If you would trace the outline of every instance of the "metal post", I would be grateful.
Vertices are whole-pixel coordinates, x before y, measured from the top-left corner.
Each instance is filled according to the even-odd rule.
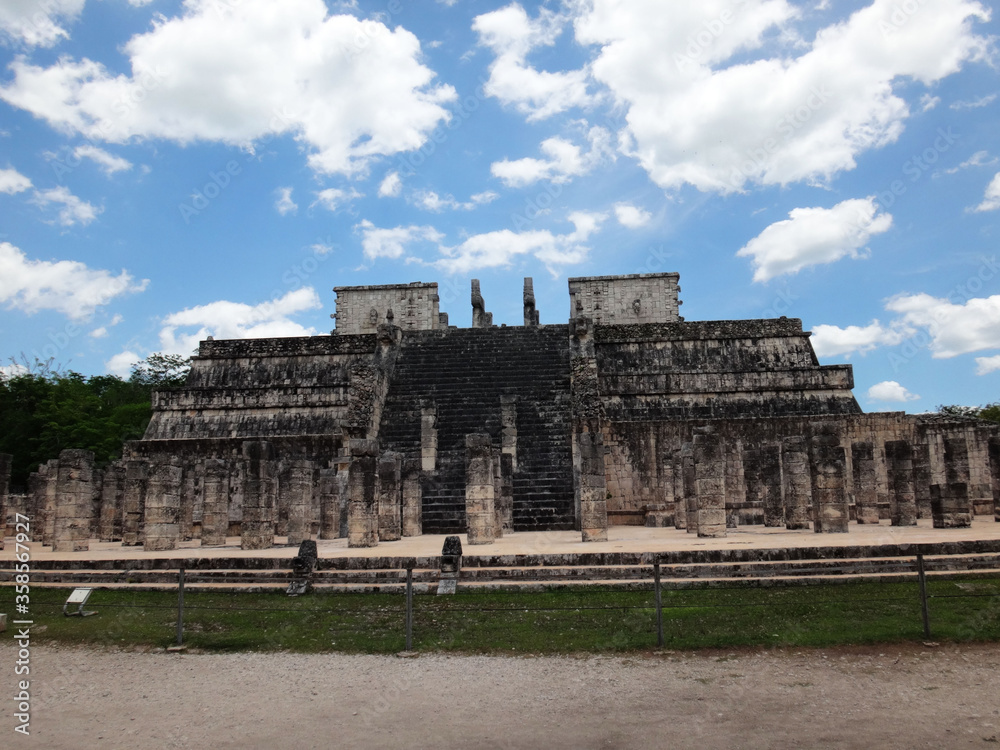
[[[660,568],[659,563],[654,563],[654,583],[657,630],[657,644],[660,648],[664,645],[662,612],[661,589]]]
[[[183,644],[183,620],[185,569],[183,567],[179,569],[178,590],[178,610],[176,632],[176,645],[179,646]]]
[[[412,651],[412,637],[413,607],[412,577],[413,573],[412,568],[407,568],[406,587],[406,651]]]
[[[929,619],[928,600],[926,588],[926,578],[923,559],[923,555],[918,553],[916,556],[922,611],[924,634],[926,638],[930,639],[931,633]]]

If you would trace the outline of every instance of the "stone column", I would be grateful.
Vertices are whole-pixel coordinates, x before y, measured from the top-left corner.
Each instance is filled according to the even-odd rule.
[[[501,535],[513,531],[513,493],[514,455],[506,453],[500,455],[500,470],[501,480],[499,502],[501,529]]]
[[[11,474],[13,455],[0,453],[0,550],[4,550],[4,540],[7,530],[7,519],[10,478]]]
[[[272,444],[267,441],[245,441],[242,446],[243,458],[245,466],[244,497],[241,530],[241,549],[269,549],[274,545],[276,514],[277,485],[276,476],[276,456]]]
[[[401,477],[402,459],[401,454],[394,452],[386,452],[378,459],[378,512],[379,516],[378,531],[380,541],[396,541],[400,539],[402,534],[402,523],[401,502],[402,484]]]
[[[695,428],[693,440],[695,480],[695,489],[697,500],[697,532],[699,537],[723,537],[727,535],[726,516],[726,507],[725,458],[721,441],[714,428],[708,427]]]
[[[432,472],[436,470],[437,448],[436,407],[432,406],[421,408],[421,467],[423,471]]]
[[[781,452],[780,445],[765,445],[759,451],[759,483],[764,512],[764,518],[765,526],[780,527],[785,524],[784,507],[782,495]]]
[[[990,436],[988,440],[988,453],[992,483],[992,487],[994,502],[994,517],[997,522],[1000,522],[1000,436]]]
[[[317,493],[319,497],[320,511],[320,524],[319,539],[326,540],[340,538],[340,524],[341,484],[336,467],[319,469]]]
[[[879,524],[879,515],[877,503],[877,478],[873,444],[868,441],[857,441],[852,443],[853,488],[855,497],[856,520],[860,524]]]
[[[941,485],[937,484],[931,485],[930,489],[932,512],[932,523],[934,528],[966,528],[971,526],[972,520],[972,509],[967,485],[961,481],[949,484]]]
[[[351,462],[348,474],[347,496],[348,500],[348,547],[373,547],[378,545],[378,512],[377,479],[378,447],[377,441],[364,439],[351,439],[349,443],[350,447]]]
[[[43,545],[53,546],[54,542],[56,513],[58,498],[58,486],[59,464],[58,459],[50,459],[44,466],[44,470],[40,465],[40,472],[43,477],[43,494],[40,500],[40,518],[43,536]]]
[[[805,438],[801,436],[793,436],[782,439],[782,483],[785,511],[785,527],[789,530],[805,530],[810,528],[810,518],[809,507],[812,501],[812,488],[808,449]]]
[[[514,471],[517,466],[517,405],[515,396],[501,396],[501,449],[503,453],[512,456]]]
[[[964,438],[947,437],[943,438],[945,476],[947,484],[962,483],[969,484],[969,457],[967,440]]]
[[[180,537],[181,501],[183,470],[180,459],[175,456],[151,456],[145,507],[145,528],[144,549],[148,551],[159,551],[176,549]]]
[[[102,487],[100,511],[99,539],[103,542],[113,542],[122,540],[123,524],[124,493],[126,474],[125,463],[121,461],[114,461],[106,468]]]
[[[286,533],[288,545],[298,546],[304,541],[311,538],[311,526],[314,466],[313,461],[306,459],[291,459],[286,462],[279,489],[280,494],[284,496],[287,512]]]
[[[485,303],[480,291],[480,281],[477,279],[471,280],[472,328],[489,328],[492,324],[492,315],[485,310]]]
[[[229,524],[229,468],[227,462],[221,459],[205,459],[202,482],[203,506],[201,541],[202,547],[226,545]]]
[[[123,523],[122,546],[136,546],[143,543],[143,522],[145,514],[146,493],[149,471],[149,463],[143,459],[126,460],[126,472],[123,499]]]
[[[683,467],[680,450],[674,450],[671,454],[672,476],[674,504],[674,527],[678,530],[684,530],[687,526],[687,510],[684,492],[684,484]]]
[[[494,543],[495,535],[495,499],[492,445],[489,434],[471,434],[466,436],[466,508],[468,543],[474,545]]]
[[[747,447],[742,451],[743,482],[745,490],[745,508],[752,508],[763,507],[763,495],[761,479],[761,472],[760,449]],[[768,511],[763,511],[764,526],[774,525],[768,521],[773,521],[773,517],[769,517]]]
[[[89,551],[89,535],[92,518],[92,501],[94,474],[94,455],[91,451],[67,449],[60,452],[57,485],[57,497],[54,522],[53,552]]]
[[[180,541],[191,541],[194,537],[195,506],[200,488],[198,482],[199,473],[196,468],[194,459],[189,458],[182,462],[182,476],[179,494],[179,517],[178,524]]]
[[[915,526],[917,522],[917,507],[914,489],[912,448],[906,440],[885,442],[885,451],[887,471],[887,477],[890,499],[891,525],[896,526]]]
[[[913,445],[913,467],[915,500],[917,504],[917,518],[930,518],[932,514],[930,498],[930,486],[932,482],[932,476],[930,456],[930,449],[927,443],[923,442]]]
[[[422,489],[420,479],[420,461],[411,458],[404,461],[402,471],[402,527],[401,532],[404,537],[418,536],[422,535]]]
[[[840,445],[838,434],[830,427],[823,425],[817,428],[810,440],[811,485],[813,504],[814,530],[818,533],[844,533],[848,532],[849,512],[845,485],[846,465],[846,457],[844,449]]]
[[[533,290],[533,279],[530,277],[525,277],[523,290],[524,322],[524,327],[537,327],[539,324],[539,313],[536,308],[536,302]]]
[[[492,458],[494,493],[494,505],[493,528],[495,539],[503,538],[503,528],[500,505],[502,480],[501,475],[501,461],[502,451],[498,448],[494,448]]]
[[[580,464],[580,471],[576,484],[579,497],[580,518],[582,541],[608,541],[607,491],[604,455],[603,435],[596,420],[591,420],[589,424],[578,427],[574,435]]]
[[[687,533],[698,533],[697,493],[694,450],[694,444],[689,442],[682,445],[681,452],[681,467],[683,490],[683,503],[686,520],[685,527]]]

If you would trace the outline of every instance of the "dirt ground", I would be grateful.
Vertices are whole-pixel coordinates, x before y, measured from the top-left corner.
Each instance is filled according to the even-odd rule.
[[[678,653],[664,652],[621,657],[503,657],[424,655],[419,657],[273,654],[223,655],[121,652],[35,645],[31,653],[31,736],[14,733],[15,658],[10,629],[0,639],[0,748],[435,748],[782,748],[938,748],[997,747],[1000,738],[1000,645],[926,647],[922,645],[839,649]]]

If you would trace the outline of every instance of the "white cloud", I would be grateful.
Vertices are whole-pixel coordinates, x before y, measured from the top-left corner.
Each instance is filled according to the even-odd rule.
[[[997,173],[986,188],[983,201],[971,210],[977,212],[986,212],[1000,209],[1000,173]]]
[[[867,398],[872,401],[876,401],[902,403],[918,400],[920,396],[912,393],[896,381],[883,381],[870,387],[867,392]]]
[[[490,48],[496,56],[490,67],[490,76],[484,87],[486,94],[514,106],[531,120],[543,119],[573,107],[586,106],[594,100],[587,92],[588,74],[586,69],[561,72],[539,71],[527,63],[527,57],[535,48],[553,46],[568,19],[544,8],[540,9],[537,19],[530,18],[520,4],[514,3],[501,9],[477,16],[473,23],[473,29],[478,33],[480,45]]]
[[[996,355],[989,357],[977,357],[975,360],[977,366],[976,373],[978,375],[985,375],[1000,370],[1000,355]]]
[[[124,270],[116,276],[105,270],[94,270],[77,261],[53,261],[29,260],[19,248],[5,242],[0,244],[0,301],[10,309],[17,309],[30,315],[42,310],[54,310],[74,319],[86,319],[99,307],[107,304],[117,297],[143,291],[148,284],[148,279],[137,282]]]
[[[610,144],[610,134],[605,128],[595,127],[590,129],[587,137],[590,145],[590,152],[584,153],[580,146],[560,137],[548,138],[541,143],[540,148],[546,158],[541,159],[528,157],[512,161],[506,159],[491,164],[491,173],[509,187],[522,187],[544,179],[557,184],[569,182],[573,177],[584,175],[604,160],[614,156]]]
[[[172,313],[165,318],[159,336],[161,352],[188,355],[197,348],[199,342],[206,339],[210,335],[217,339],[235,339],[306,336],[315,334],[315,330],[295,322],[290,318],[299,313],[322,308],[322,304],[316,291],[311,287],[304,287],[289,292],[280,298],[253,305],[222,300]]]
[[[961,110],[976,109],[984,107],[992,103],[997,97],[996,93],[995,94],[987,95],[974,100],[960,101],[956,101],[950,105],[950,109],[957,110]]]
[[[298,209],[298,205],[293,201],[292,197],[293,188],[289,187],[279,187],[276,192],[277,198],[275,203],[275,207],[279,214],[283,216],[296,213]]]
[[[387,174],[379,185],[378,192],[378,197],[395,197],[400,194],[402,187],[402,182],[398,172],[393,171]]]
[[[639,228],[648,224],[652,217],[649,212],[628,203],[622,202],[614,204],[614,213],[619,223],[628,228],[633,229]]]
[[[863,199],[847,199],[830,209],[818,208],[795,208],[789,214],[789,219],[772,224],[737,252],[737,257],[753,257],[754,281],[764,282],[783,274],[791,274],[813,265],[830,263],[848,256],[854,258],[862,257],[861,251],[872,236],[887,231],[893,222],[890,214],[878,213],[878,206],[873,195]]]
[[[88,225],[103,211],[103,207],[96,207],[74,195],[64,185],[51,189],[35,192],[31,202],[44,209],[50,204],[61,205],[58,216],[60,225],[69,227],[77,224]]]
[[[132,163],[121,157],[113,155],[102,149],[91,144],[85,144],[75,148],[73,153],[78,158],[84,158],[89,159],[99,165],[102,170],[106,175],[110,176],[120,171],[125,171],[132,168]]]
[[[130,350],[124,350],[110,358],[105,364],[106,371],[110,374],[126,379],[131,376],[131,370],[133,365],[143,360],[143,357]],[[191,352],[185,352],[186,355]]]
[[[972,298],[959,305],[945,298],[936,298],[926,293],[895,296],[887,302],[886,309],[899,314],[901,323],[907,326],[926,329],[930,339],[930,349],[934,358],[948,358],[976,351],[1000,348],[1000,294],[985,298]]]
[[[322,0],[246,0],[221,6],[207,0],[188,0],[180,17],[158,19],[151,31],[132,37],[122,48],[131,65],[131,75],[115,75],[94,60],[63,57],[48,67],[39,67],[20,57],[11,64],[12,78],[0,91],[1,98],[67,132],[76,132],[95,140],[125,142],[132,138],[163,138],[181,143],[211,141],[250,147],[263,138],[287,133],[309,148],[308,164],[319,173],[363,173],[372,158],[413,150],[425,143],[431,131],[450,117],[442,105],[456,97],[453,87],[434,83],[435,73],[421,63],[420,44],[416,36],[398,25],[393,31],[380,22],[343,15],[329,15]]]
[[[839,172],[854,169],[857,155],[897,140],[910,109],[901,94],[910,80],[928,86],[961,69],[965,62],[986,57],[989,41],[972,33],[973,22],[989,20],[989,11],[974,0],[941,0],[924,4],[897,26],[899,0],[875,0],[843,21],[821,29],[807,41],[788,25],[801,11],[785,0],[704,0],[698,3],[664,3],[660,0],[594,0],[582,4],[575,25],[577,41],[601,48],[591,68],[594,78],[607,86],[626,110],[628,149],[660,187],[677,188],[686,183],[705,191],[732,193],[750,184],[781,185],[804,181],[823,183]]]
[[[15,362],[8,365],[0,365],[0,381],[9,378],[17,377],[29,374],[30,370],[27,367]]]
[[[431,226],[420,226],[414,225],[391,228],[379,228],[366,219],[359,224],[355,226],[355,231],[360,230],[362,235],[362,246],[365,257],[370,260],[381,258],[397,259],[402,257],[406,254],[408,246],[415,242],[439,242],[444,236]]]
[[[558,276],[560,267],[581,262],[588,256],[589,248],[584,244],[607,217],[603,214],[575,212],[567,217],[574,225],[574,231],[562,235],[543,230],[516,232],[506,229],[471,236],[457,246],[439,248],[444,257],[433,264],[449,273],[468,273],[475,270],[509,266],[516,258],[527,255],[533,256],[542,262],[554,277]]]
[[[936,107],[941,101],[940,97],[925,93],[920,97],[919,104],[921,111],[926,112]]]
[[[469,197],[471,201],[479,205],[484,205],[492,202],[500,196],[496,192],[489,190],[483,192],[477,193]]]
[[[108,329],[102,326],[93,330],[88,333],[88,337],[96,339],[104,338],[108,336]]]
[[[330,211],[335,211],[344,204],[364,196],[354,188],[346,190],[335,188],[328,188],[316,193],[317,199],[310,207],[319,205]]]
[[[476,206],[486,204],[495,200],[498,196],[495,192],[491,191],[482,192],[471,196],[469,201],[458,201],[451,195],[441,196],[433,191],[426,190],[422,191],[416,191],[411,195],[410,200],[419,207],[425,210],[438,213],[447,210],[473,210]]]
[[[811,342],[817,355],[821,357],[850,355],[856,352],[863,354],[883,345],[895,345],[900,343],[913,331],[894,327],[883,327],[877,319],[865,327],[853,326],[842,328],[832,325],[817,325],[812,328]]]
[[[0,35],[28,46],[50,47],[62,39],[69,38],[69,34],[59,23],[74,22],[85,5],[85,0],[47,0],[43,3],[33,0],[4,0],[0,5]]]
[[[943,174],[955,174],[964,169],[981,166],[989,166],[997,163],[998,159],[995,157],[991,159],[987,151],[983,150],[975,153],[967,160],[963,162],[956,167],[950,168],[943,170]],[[938,176],[936,173],[934,176]]]
[[[6,169],[0,169],[0,193],[13,194],[22,192],[32,187],[32,183],[29,178],[19,173],[16,169],[10,168]]]

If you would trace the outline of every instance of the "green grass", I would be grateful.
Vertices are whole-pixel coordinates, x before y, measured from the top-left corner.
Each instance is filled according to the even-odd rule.
[[[663,592],[665,648],[676,649],[777,646],[825,646],[925,640],[916,583],[857,583],[776,588],[690,589]],[[473,653],[539,653],[624,652],[657,648],[653,591],[626,591],[580,587],[540,592],[461,593],[451,597],[417,596],[414,600],[414,650]],[[212,651],[263,651],[392,653],[404,649],[404,596],[392,594],[313,594],[291,599],[280,593],[224,593],[187,590],[185,598],[184,641],[188,647]],[[87,607],[99,613],[89,618],[63,617],[61,607],[70,589],[35,588],[31,591],[32,643],[96,644],[107,647],[164,647],[175,643],[177,593],[95,590]],[[932,637],[937,641],[1000,640],[1000,578],[969,578],[958,581],[932,580],[929,584]],[[0,587],[0,612],[13,612],[13,588]]]

